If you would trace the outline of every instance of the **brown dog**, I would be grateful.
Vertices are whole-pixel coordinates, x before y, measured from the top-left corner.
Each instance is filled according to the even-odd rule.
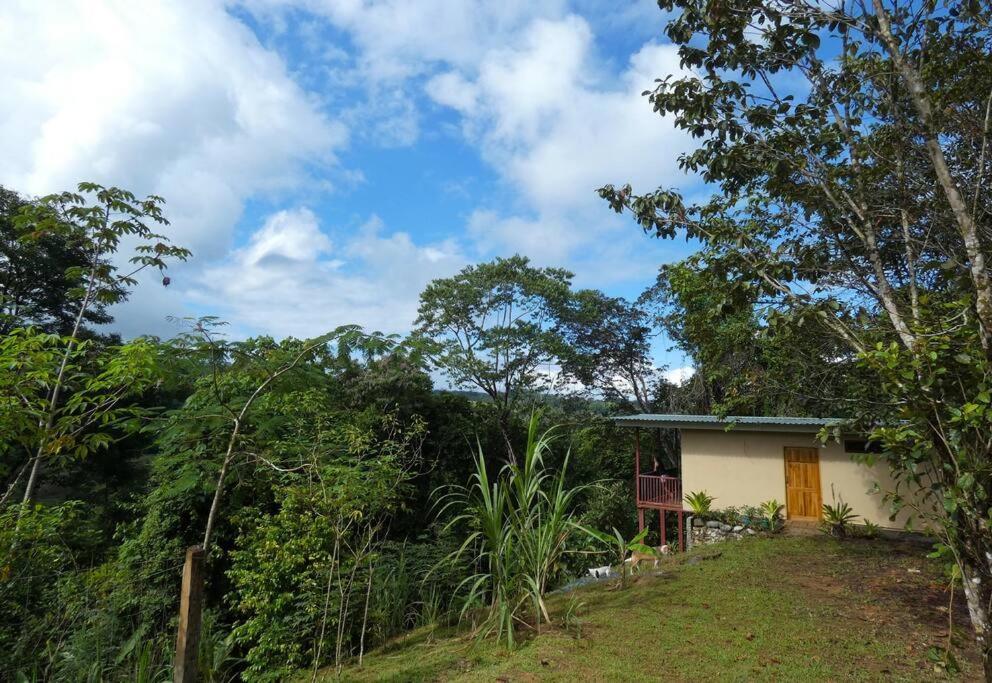
[[[670,553],[670,547],[666,544],[664,545],[652,548],[652,552],[648,553],[636,551],[633,551],[630,560],[630,565],[631,571],[634,571],[641,562],[649,561],[653,563],[653,567],[657,568],[659,562],[662,556]]]

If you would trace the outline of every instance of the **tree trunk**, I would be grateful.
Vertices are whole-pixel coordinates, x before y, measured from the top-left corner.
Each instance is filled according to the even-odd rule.
[[[510,430],[510,422],[509,415],[505,413],[501,413],[498,420],[498,424],[499,430],[504,441],[505,451],[505,459],[508,464],[516,465],[516,460]]]
[[[962,583],[972,625],[981,654],[984,673],[984,678],[987,683],[992,683],[992,633],[990,633],[990,616],[989,611],[992,598],[992,584],[989,580],[988,572],[984,572],[967,563],[961,563]]]

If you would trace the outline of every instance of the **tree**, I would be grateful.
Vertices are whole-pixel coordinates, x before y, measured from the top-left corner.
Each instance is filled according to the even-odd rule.
[[[610,297],[597,290],[581,290],[572,297],[562,316],[561,326],[563,341],[561,353],[563,374],[589,390],[597,391],[601,396],[627,411],[674,413],[686,411],[682,391],[664,377],[664,369],[656,366],[651,357],[651,342],[656,333],[653,322],[645,309],[620,298]],[[677,472],[679,467],[679,437],[677,431],[657,429],[650,432],[654,445],[653,458],[655,467]]]
[[[665,381],[650,357],[651,340],[654,335],[648,316],[643,309],[620,298],[610,297],[597,290],[581,290],[573,296],[563,316],[561,327],[564,342],[562,354],[562,368],[565,373],[585,386],[597,389],[609,400],[624,404],[632,402],[640,412],[652,412],[659,382]]]
[[[15,221],[20,240],[56,239],[78,248],[86,256],[83,264],[70,266],[63,275],[72,286],[66,293],[74,311],[71,328],[44,352],[29,352],[29,357],[39,364],[25,369],[45,376],[40,402],[32,406],[38,420],[28,447],[32,454],[16,475],[14,483],[27,471],[23,500],[26,506],[34,497],[43,461],[65,451],[64,434],[76,435],[88,425],[99,423],[106,411],[116,407],[125,393],[120,386],[112,387],[96,378],[89,379],[74,371],[75,361],[81,353],[80,342],[83,321],[91,318],[105,306],[121,301],[129,288],[137,284],[136,275],[149,267],[164,272],[170,259],[185,260],[191,254],[188,250],[170,244],[165,237],[153,231],[150,225],[168,225],[162,211],[163,198],[152,196],[139,200],[127,190],[80,182],[77,193],[64,193],[45,197],[37,202],[23,205]],[[132,244],[133,254],[126,262],[131,266],[123,274],[110,259],[116,255],[122,239]],[[85,419],[63,434],[58,430],[72,416]],[[75,395],[67,395],[68,382],[76,380]],[[13,401],[32,400],[15,395]]]
[[[526,257],[518,255],[464,268],[454,277],[435,280],[421,293],[416,332],[426,343],[427,353],[438,367],[444,370],[455,386],[479,388],[490,398],[496,407],[498,425],[504,440],[508,462],[515,462],[510,429],[510,418],[515,405],[522,395],[548,378],[538,372],[540,365],[553,362],[560,346],[560,338],[556,330],[559,315],[570,294],[571,273],[559,268],[534,268]]]
[[[988,190],[989,135],[992,118],[992,5],[972,0],[908,3],[880,0],[826,3],[809,0],[662,0],[662,9],[678,11],[666,28],[690,73],[660,80],[649,98],[655,110],[703,142],[680,163],[720,189],[706,203],[689,205],[670,187],[636,196],[629,186],[600,190],[616,211],[630,210],[644,229],[664,238],[683,232],[703,243],[700,265],[724,276],[729,288],[752,293],[764,303],[762,315],[772,326],[816,319],[876,374],[885,401],[864,405],[860,421],[884,447],[898,484],[888,495],[895,507],[911,504],[910,491],[926,496],[917,510],[933,527],[961,571],[972,621],[982,649],[987,680],[992,680],[992,642],[988,610],[992,596],[992,451],[992,288],[987,271],[992,195]]]
[[[148,411],[132,400],[159,381],[159,346],[148,338],[138,338],[124,345],[105,347],[90,340],[77,341],[71,338],[20,328],[0,339],[0,457],[13,465],[0,470],[5,475],[15,473],[0,497],[0,507],[9,499],[26,473],[31,473],[25,492],[24,503],[31,501],[42,460],[82,460],[111,444],[117,434],[134,431]],[[65,398],[52,407],[52,388],[58,386]],[[34,458],[24,458],[26,453],[34,453]]]
[[[30,203],[15,192],[0,186],[0,334],[7,334],[16,327],[34,326],[42,331],[67,335],[71,333],[78,310],[76,298],[67,294],[78,285],[78,278],[73,276],[74,269],[85,268],[89,258],[84,242],[62,232],[44,231],[37,233],[32,225],[19,225],[17,218]],[[105,302],[95,300],[84,313],[82,322],[94,325],[108,324],[113,320],[107,311]],[[126,291],[118,284],[114,289],[114,297],[126,298]],[[87,336],[93,333],[86,329]]]
[[[859,382],[865,373],[857,371],[855,354],[814,320],[805,321],[802,327],[779,326],[773,329],[762,321],[754,290],[743,292],[728,285],[724,275],[707,264],[702,253],[680,262],[662,267],[655,284],[642,295],[640,301],[654,309],[660,325],[671,339],[692,358],[695,371],[690,385],[686,387],[684,399],[696,412],[740,415],[838,416],[851,414],[853,402],[867,399]]]

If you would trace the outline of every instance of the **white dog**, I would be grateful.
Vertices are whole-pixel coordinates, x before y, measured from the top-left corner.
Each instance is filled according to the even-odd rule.
[[[606,578],[612,576],[612,568],[609,566],[601,566],[603,567],[591,568],[588,569],[589,574],[594,578]]]

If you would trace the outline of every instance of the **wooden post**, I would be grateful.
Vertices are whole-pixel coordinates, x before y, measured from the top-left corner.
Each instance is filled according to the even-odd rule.
[[[638,533],[642,532],[645,526],[644,513],[644,508],[638,508]]]
[[[635,475],[634,479],[635,487],[635,502],[640,503],[640,488],[639,483],[640,469],[639,465],[640,459],[640,427],[635,428]]]
[[[183,572],[179,618],[173,677],[174,683],[195,683],[198,679],[198,651],[202,617],[204,578],[203,566],[205,553],[200,545],[188,547]]]
[[[660,537],[660,545],[666,545],[666,515],[664,509],[659,509]]]
[[[678,523],[679,545],[679,551],[684,552],[685,547],[685,543],[683,526],[684,510],[678,510]]]

